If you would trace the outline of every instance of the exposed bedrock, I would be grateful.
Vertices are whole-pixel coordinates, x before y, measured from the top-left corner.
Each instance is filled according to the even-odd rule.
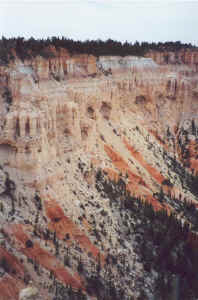
[[[41,162],[53,159],[64,151],[72,151],[80,147],[91,148],[97,138],[97,127],[103,122],[114,120],[119,120],[121,116],[137,113],[150,127],[157,126],[164,130],[177,126],[192,114],[198,114],[197,95],[198,82],[196,73],[190,77],[181,71],[191,70],[192,65],[197,59],[196,52],[192,54],[191,65],[189,61],[189,53],[185,53],[185,64],[175,65],[157,65],[159,53],[151,53],[151,58],[124,57],[102,57],[96,58],[92,56],[84,55],[69,57],[68,53],[62,51],[57,58],[47,59],[37,57],[32,61],[17,61],[7,69],[1,68],[2,85],[0,101],[5,109],[1,111],[1,125],[0,140],[2,145],[8,145],[13,148],[12,154],[13,158],[9,159],[10,163],[18,165],[18,161],[25,162],[30,168],[34,168]],[[181,52],[177,56],[181,59]],[[9,100],[9,110],[7,108]]]
[[[103,277],[112,275],[110,282],[114,282],[117,290],[125,289],[128,299],[140,299],[141,286],[150,296],[143,299],[151,299],[159,285],[158,278],[160,272],[144,268],[138,248],[142,241],[147,241],[149,235],[143,238],[142,233],[152,222],[146,223],[142,232],[139,210],[140,205],[133,198],[122,200],[130,194],[143,199],[153,206],[154,210],[166,209],[168,213],[173,212],[191,223],[188,214],[184,217],[183,199],[191,200],[196,203],[196,183],[191,175],[198,171],[197,143],[198,129],[198,88],[197,51],[185,51],[177,53],[153,52],[142,58],[129,56],[125,57],[78,55],[71,56],[66,50],[51,49],[56,55],[47,59],[38,56],[31,60],[21,61],[17,59],[6,67],[0,66],[0,228],[0,287],[4,287],[3,300],[14,299],[53,299],[56,294],[73,292],[80,289],[84,294],[86,287],[90,294],[90,299],[102,299],[104,281],[100,281],[98,298],[92,291],[91,284],[95,286],[92,275],[100,273]],[[148,260],[153,246],[148,243]],[[33,282],[33,286],[26,286],[30,278]],[[184,256],[178,256],[179,265]],[[69,285],[74,291],[67,289]],[[145,248],[142,242],[143,254]]]

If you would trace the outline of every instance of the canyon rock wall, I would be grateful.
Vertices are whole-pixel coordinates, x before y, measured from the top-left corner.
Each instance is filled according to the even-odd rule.
[[[129,242],[119,240],[119,228],[122,223],[125,238],[126,229],[119,214],[113,210],[105,192],[100,193],[101,183],[97,187],[98,169],[102,170],[108,178],[116,180],[122,179],[128,192],[151,203],[156,210],[163,209],[182,213],[171,197],[178,197],[196,202],[196,196],[193,188],[186,188],[188,182],[181,181],[182,176],[186,178],[191,171],[198,171],[197,147],[198,107],[198,74],[197,69],[198,57],[197,52],[183,51],[176,53],[149,52],[146,57],[96,57],[89,55],[70,55],[65,49],[56,50],[52,48],[55,57],[48,58],[38,57],[23,62],[17,59],[7,67],[0,66],[0,197],[1,231],[4,236],[2,245],[9,254],[2,254],[11,267],[15,258],[9,256],[14,248],[18,268],[26,268],[20,278],[10,272],[8,285],[14,299],[18,299],[20,289],[24,288],[23,280],[29,274],[43,299],[51,299],[57,292],[53,287],[54,281],[80,289],[86,294],[85,284],[89,272],[82,271],[76,261],[77,256],[89,271],[96,262],[101,269],[109,252],[120,259],[120,253],[127,259],[126,268],[122,277],[117,267],[113,272],[114,280],[123,277],[116,286],[124,286],[129,296],[135,295],[137,300],[140,295],[139,278],[146,276],[142,264],[138,263],[137,254]],[[152,295],[157,274],[153,271],[150,281],[146,280],[148,291]],[[128,283],[128,273],[133,271],[132,259],[137,269],[138,276],[134,275],[132,287]],[[162,204],[156,196],[163,191],[166,196],[166,203]],[[0,300],[7,300],[9,295],[5,294]],[[39,278],[40,271],[43,275],[43,284]],[[17,290],[11,289],[12,281]],[[5,287],[3,276],[0,282]],[[71,255],[71,263],[67,261]],[[189,156],[187,161],[186,156],[187,151]]]
[[[166,50],[161,52],[152,50],[147,53],[146,56],[150,57],[158,64],[162,65],[169,64],[180,65],[185,64],[189,66],[193,69],[194,72],[197,72],[198,64],[198,52],[196,49],[192,50],[188,49],[182,49],[178,51],[168,51]]]
[[[187,74],[185,70],[192,70],[189,64],[178,64],[159,65],[150,58],[126,57],[97,57],[82,55],[69,57],[68,52],[60,51],[58,57],[49,59],[37,57],[32,61],[22,62],[18,60],[7,68],[1,68],[1,79],[2,83],[1,94],[2,109],[1,113],[0,152],[2,164],[14,173],[26,172],[26,184],[44,191],[49,182],[53,182],[63,174],[63,169],[58,165],[63,163],[63,157],[78,151],[86,151],[90,153],[97,153],[100,157],[101,146],[98,140],[104,135],[99,132],[109,122],[117,123],[120,132],[124,131],[124,119],[134,119],[148,130],[158,131],[165,138],[168,128],[174,133],[176,128],[181,128],[185,122],[191,122],[198,114],[197,96],[196,91],[198,86],[197,73]],[[24,189],[20,181],[18,186]],[[63,192],[57,191],[58,195]]]

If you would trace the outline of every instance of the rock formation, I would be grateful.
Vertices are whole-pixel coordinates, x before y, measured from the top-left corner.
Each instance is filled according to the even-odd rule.
[[[165,299],[159,292],[158,283],[161,279],[166,289],[176,271],[164,266],[162,274],[149,262],[159,250],[157,240],[152,253],[148,252],[153,243],[144,245],[146,254],[142,256],[143,234],[147,230],[139,228],[145,222],[138,199],[152,206],[155,212],[162,210],[166,211],[167,217],[175,214],[180,221],[192,227],[192,234],[196,234],[197,192],[196,184],[198,168],[197,146],[198,122],[198,52],[194,50],[184,50],[177,53],[151,51],[144,57],[93,56],[84,54],[71,56],[67,50],[62,49],[57,53],[52,46],[51,51],[56,53],[55,57],[46,59],[40,56],[22,62],[17,58],[7,66],[0,66],[0,117],[0,220],[2,237],[0,251],[0,288],[5,291],[0,296],[0,300],[15,299],[37,299],[37,290],[41,299],[141,299],[152,299],[153,295],[158,295],[159,299]],[[185,248],[183,239],[170,253],[170,264],[176,268],[181,258],[180,251]],[[178,268],[177,273],[181,282],[190,278]],[[31,278],[36,288],[24,288]],[[129,213],[133,201],[135,205],[134,214]],[[184,291],[180,286],[182,299],[187,299]],[[184,208],[189,204],[194,208],[186,212]],[[188,283],[185,291],[195,290]],[[171,293],[175,294],[174,287],[170,287]],[[153,222],[147,221],[148,227]]]

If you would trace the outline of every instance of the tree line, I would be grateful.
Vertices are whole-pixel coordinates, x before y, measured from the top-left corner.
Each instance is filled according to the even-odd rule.
[[[2,37],[0,40],[0,65],[7,65],[10,61],[15,59],[15,55],[22,60],[30,59],[39,55],[45,58],[49,58],[54,56],[53,51],[50,50],[50,46],[54,46],[57,51],[61,48],[67,49],[71,55],[76,54],[91,54],[95,56],[110,55],[125,56],[129,55],[140,56],[144,56],[149,50],[160,51],[177,51],[189,48],[194,49],[198,48],[192,45],[193,44],[181,43],[180,41],[172,42],[169,41],[164,43],[160,42],[156,43],[142,42],[141,43],[137,41],[135,43],[127,42],[129,41],[122,42],[110,39],[104,41],[99,39],[95,40],[87,40],[83,41],[70,39],[65,37],[60,38],[58,37],[54,37],[43,39],[34,39],[33,37],[26,39],[22,37],[12,38],[8,38]]]

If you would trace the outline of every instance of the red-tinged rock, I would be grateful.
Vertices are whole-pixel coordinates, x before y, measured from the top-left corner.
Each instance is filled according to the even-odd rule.
[[[124,143],[127,148],[130,152],[133,157],[141,164],[143,168],[145,168],[152,177],[160,184],[165,180],[165,177],[159,173],[156,169],[146,162],[144,158],[141,153],[137,151],[134,147],[129,144],[126,139],[124,139]]]
[[[121,156],[120,154],[119,154],[115,151],[109,146],[105,144],[104,147],[104,149],[107,154],[116,168],[123,174],[128,174],[130,181],[134,183],[132,184],[139,185],[143,186],[147,188],[149,188],[141,177],[133,173],[127,163]]]
[[[0,300],[18,300],[20,290],[25,286],[23,282],[15,278],[10,276],[11,275],[6,275],[1,279],[0,280]]]
[[[78,288],[84,289],[83,285],[82,284],[79,280],[79,278],[74,278],[65,267],[63,267],[59,261],[52,255],[45,250],[41,248],[37,241],[33,243],[33,247],[29,248],[26,247],[26,242],[31,239],[30,238],[24,231],[23,229],[23,225],[19,224],[15,224],[9,226],[9,225],[4,228],[5,232],[7,232],[9,236],[13,236],[18,242],[20,242],[19,250],[28,257],[34,260],[39,264],[50,271],[54,273],[56,278],[67,285],[71,285],[73,288],[80,289]]]
[[[82,232],[80,230],[74,222],[70,220],[67,216],[65,216],[63,211],[59,205],[57,204],[55,200],[51,200],[47,201],[46,199],[45,203],[45,207],[47,216],[48,216],[51,221],[49,224],[49,228],[52,230],[56,231],[56,234],[58,238],[62,240],[65,239],[65,238],[68,233],[71,240],[74,240],[79,243],[79,245],[82,249],[88,253],[91,252],[94,258],[98,259],[99,254],[100,256],[102,264],[104,261],[104,257],[100,252],[97,247],[93,245],[87,236]]]
[[[8,269],[8,273],[19,276],[22,278],[24,277],[24,267],[13,254],[9,253],[5,248],[1,247],[0,248],[0,261],[4,260]]]
[[[153,197],[151,192],[146,184],[142,179],[141,177],[132,173],[128,165],[122,158],[122,157],[107,145],[104,145],[106,153],[107,153],[112,160],[113,164],[117,167],[122,174],[128,174],[128,182],[126,186],[127,190],[131,193],[131,195],[142,198],[142,200],[147,201],[153,206],[155,210],[160,210],[165,208],[160,204],[158,200]],[[112,176],[112,172],[110,172],[110,179]]]

